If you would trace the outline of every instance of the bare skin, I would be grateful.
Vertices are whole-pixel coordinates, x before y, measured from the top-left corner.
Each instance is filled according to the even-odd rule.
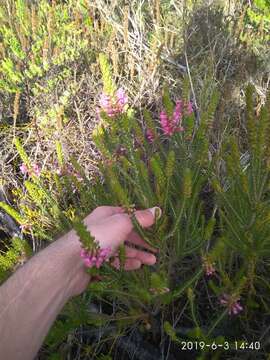
[[[34,358],[50,328],[61,310],[68,300],[84,291],[91,279],[85,271],[85,267],[80,256],[81,245],[76,234],[73,230],[34,256],[11,276],[0,288],[0,350],[1,358],[8,360],[29,360]],[[127,259],[125,265],[125,270],[135,270],[140,268],[143,264],[152,265],[157,261],[155,255],[145,251],[132,248],[127,243],[134,244],[149,250],[154,251],[150,246],[143,241],[133,229],[129,216],[119,207],[111,207],[103,206],[97,208],[85,219],[85,223],[102,248],[111,246],[113,255],[121,244],[125,243]],[[155,222],[154,209],[140,210],[135,213],[138,222],[144,227],[150,227]],[[113,265],[118,268],[120,262],[116,259]]]

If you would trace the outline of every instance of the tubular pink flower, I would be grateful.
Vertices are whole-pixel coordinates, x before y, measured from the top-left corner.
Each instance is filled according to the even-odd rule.
[[[206,270],[206,275],[208,276],[212,276],[215,272],[216,271],[213,265],[212,264],[208,264],[207,263],[206,268],[205,272]]]
[[[172,119],[171,120],[163,109],[160,114],[160,123],[164,134],[169,136],[173,135],[176,132],[183,131],[184,129],[181,125],[181,116],[182,118],[181,109],[181,105],[180,101],[177,102],[175,110],[173,114]]]
[[[86,250],[84,249],[82,249],[80,253],[80,255],[82,258],[86,258],[88,256]]]
[[[126,95],[124,90],[121,88],[119,88],[116,92],[116,96],[118,100],[118,105],[120,105],[123,110],[123,108],[128,102],[128,98],[127,95]]]
[[[100,250],[100,256],[105,258],[108,257],[109,253],[110,255],[111,249],[110,247],[106,247],[108,248],[104,248]]]
[[[88,252],[84,249],[82,249],[80,255],[83,259],[84,260],[84,264],[88,267],[95,267],[100,268],[103,263],[108,259],[111,252],[111,248],[110,247],[106,247],[108,248],[98,249],[92,252]]]
[[[93,263],[91,259],[89,258],[84,258],[84,263],[86,267],[93,267]]]
[[[36,176],[39,177],[41,173],[41,167],[40,169],[39,165],[35,164],[33,166],[33,171]]]
[[[41,173],[41,169],[40,169],[39,165],[35,164],[31,167],[33,168],[28,168],[26,164],[24,162],[20,167],[20,171],[21,171],[23,175],[34,175],[38,177],[39,177]]]
[[[95,267],[99,269],[101,267],[102,263],[103,263],[101,259],[98,259],[95,264]]]
[[[170,123],[169,119],[165,111],[163,109],[160,114],[160,123],[163,131],[165,135],[172,135],[172,127]]]
[[[216,271],[216,270],[212,261],[207,256],[203,256],[202,260],[203,262],[203,267],[205,272],[207,276],[212,276]]]
[[[22,163],[24,164],[21,164],[20,169],[21,173],[24,175],[28,174],[28,166],[27,168],[26,164]]]
[[[116,92],[114,96],[111,96],[104,93],[101,94],[100,97],[99,103],[101,108],[109,117],[113,117],[118,114],[124,112],[124,108],[128,103],[128,98],[125,92],[122,88],[119,88]],[[100,110],[98,110],[98,115],[100,115]]]
[[[163,111],[165,110],[161,111],[160,116],[160,121],[162,125],[164,125],[168,124],[169,120],[167,115],[165,111]]]
[[[147,129],[146,132],[146,136],[147,140],[151,143],[153,142],[155,138],[154,139],[154,134],[152,130],[151,129]]]
[[[173,115],[172,120],[174,124],[174,125],[178,125],[181,119],[182,115],[183,108],[182,103],[182,101],[181,100],[177,100],[175,108]]]
[[[109,108],[110,107],[110,103],[111,101],[110,96],[109,96],[104,93],[103,92],[100,96],[100,98],[99,102],[101,107],[105,109]]]
[[[236,315],[243,310],[243,308],[241,304],[239,302],[240,298],[238,298],[234,299],[227,294],[223,294],[222,298],[220,300],[220,304],[227,307],[229,315]]]

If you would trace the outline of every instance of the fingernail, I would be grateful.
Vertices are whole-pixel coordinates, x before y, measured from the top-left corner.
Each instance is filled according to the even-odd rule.
[[[162,214],[162,210],[158,207],[152,207],[154,208],[150,208],[149,210],[153,215],[155,219],[156,220],[160,219],[160,218]]]
[[[149,265],[154,265],[156,262],[156,257],[155,256],[151,254],[150,256],[149,254],[149,258],[148,261]]]

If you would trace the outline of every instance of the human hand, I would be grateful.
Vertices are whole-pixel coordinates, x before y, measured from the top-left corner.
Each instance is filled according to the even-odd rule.
[[[120,268],[120,262],[117,256],[117,250],[121,244],[125,244],[125,261],[124,268],[126,271],[139,269],[143,264],[148,265],[153,265],[156,261],[156,257],[153,253],[158,251],[147,244],[136,232],[133,228],[133,225],[129,215],[125,213],[124,209],[120,207],[100,206],[87,216],[84,220],[86,226],[101,248],[111,247],[111,252],[110,256],[114,256],[116,258],[112,261],[111,265],[117,268]],[[86,273],[82,258],[79,256],[81,248],[81,244],[74,230],[72,230],[67,237],[69,240],[64,242],[65,249],[70,249],[72,254],[72,259],[77,259],[75,264],[73,264],[74,273],[74,277],[70,287],[72,296],[81,294],[86,289],[90,279],[89,275]],[[155,208],[150,209],[135,211],[136,219],[142,227],[146,228],[152,226],[155,220]],[[132,247],[129,245],[135,245],[140,246],[141,250]],[[66,250],[61,250],[62,254]],[[145,251],[150,250],[152,253]],[[161,210],[159,208],[161,216]]]
[[[1,286],[0,299],[0,304],[2,323],[9,325],[0,327],[0,339],[1,357],[7,359],[33,359],[37,353],[45,337],[60,311],[68,300],[84,291],[87,287],[91,279],[80,256],[81,244],[76,231],[72,230],[34,256]],[[156,261],[156,256],[145,250],[156,251],[143,241],[134,230],[130,216],[119,207],[102,206],[94,210],[84,221],[88,229],[102,248],[110,247],[112,251],[111,255],[115,256],[112,266],[119,267],[119,259],[117,259],[117,249],[121,244],[125,244],[126,250],[126,261],[124,266],[126,270],[132,270],[140,268],[142,264],[153,265]],[[155,222],[155,209],[135,211],[135,216],[142,227],[150,227]],[[139,246],[142,250],[131,248],[132,244]]]
[[[102,206],[95,209],[84,221],[89,230],[99,244],[101,248],[111,247],[112,251],[111,255],[117,255],[117,254],[117,250],[120,245],[125,243],[125,251],[126,261],[124,265],[125,270],[134,270],[140,268],[142,264],[153,265],[156,261],[156,257],[152,254],[143,250],[143,249],[155,252],[157,250],[148,245],[135,231],[129,215],[124,212],[123,208],[119,207]],[[140,225],[145,228],[152,226],[155,220],[155,208],[136,211],[135,215]],[[112,265],[119,269],[120,264],[117,256],[112,263]],[[136,245],[142,248],[142,250],[135,249],[129,245]]]

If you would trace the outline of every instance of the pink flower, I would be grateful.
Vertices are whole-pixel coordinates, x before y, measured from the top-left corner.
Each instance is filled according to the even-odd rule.
[[[82,249],[80,253],[80,256],[83,258],[87,257],[88,255],[87,251],[84,249]]]
[[[39,177],[41,173],[41,170],[39,166],[40,165],[34,164],[32,168],[33,169],[33,173],[38,177]]]
[[[173,115],[172,120],[174,124],[174,125],[178,125],[182,116],[183,106],[181,99],[180,101],[179,99],[176,103],[175,109]]]
[[[107,258],[108,256],[111,252],[111,248],[109,247],[101,249],[99,255],[104,258]]]
[[[86,267],[93,267],[94,264],[93,263],[92,259],[88,257],[87,257],[85,258],[84,259],[84,263]]]
[[[23,175],[27,175],[31,176],[34,175],[38,177],[39,177],[41,173],[41,169],[40,169],[39,165],[35,164],[30,168],[29,169],[25,163],[23,163],[20,167],[20,171],[21,171]]]
[[[147,140],[151,143],[153,142],[155,138],[154,139],[154,134],[152,130],[151,129],[147,129],[146,132],[146,136]]]
[[[160,116],[160,123],[163,131],[165,135],[169,135],[170,136],[174,133],[173,128],[173,124],[171,124],[169,119],[165,111],[161,111]]]
[[[216,271],[216,270],[213,263],[211,261],[208,257],[204,256],[202,260],[203,260],[203,267],[207,276],[212,276]]]
[[[21,163],[20,170],[23,175],[27,175],[28,173],[28,169],[26,165],[26,164],[23,163],[22,165]]]
[[[108,248],[98,249],[92,252],[88,252],[84,249],[82,249],[80,255],[83,259],[84,263],[87,267],[93,267],[100,268],[103,263],[108,259],[111,252],[111,248],[110,247],[106,247]]]
[[[128,103],[128,98],[125,92],[122,88],[119,88],[116,92],[114,96],[111,96],[104,93],[101,94],[100,97],[99,103],[101,108],[109,117],[113,117],[118,114],[124,112],[125,108],[125,107]],[[100,109],[97,110],[99,116],[100,112]]]
[[[116,92],[116,96],[118,100],[118,105],[121,109],[121,111],[128,102],[128,98],[127,95],[126,95],[124,90],[121,88],[119,88]]]
[[[106,108],[110,107],[110,103],[111,101],[110,96],[105,94],[106,93],[102,93],[100,96],[100,98],[99,102],[101,107],[105,109],[108,109]]]
[[[211,264],[206,264],[205,269],[207,277],[208,276],[212,276],[215,272],[216,271],[215,267]]]
[[[112,107],[112,103],[111,98],[110,96],[105,94],[106,93],[102,93],[100,96],[100,100],[99,102],[101,107],[103,111],[107,113],[107,115],[111,117],[112,116],[114,115],[114,109]]]
[[[176,132],[180,132],[184,131],[184,129],[182,125],[181,126],[183,115],[184,114],[191,115],[193,111],[193,107],[191,102],[189,100],[189,102],[185,104],[182,100],[177,100],[176,103],[174,111],[172,117],[170,118],[165,111],[166,110],[161,111],[160,116],[160,121],[162,129],[164,134],[170,136],[174,134]]]
[[[181,100],[178,100],[176,104],[174,112],[172,116],[172,118],[169,118],[167,114],[163,109],[160,114],[160,123],[164,134],[170,136],[174,134],[176,132],[184,131],[184,129],[181,125],[182,115],[182,104]]]
[[[240,297],[235,298],[227,294],[223,294],[222,298],[220,300],[221,305],[229,307],[228,308],[229,315],[236,315],[243,310],[243,308],[239,302],[240,298]]]

